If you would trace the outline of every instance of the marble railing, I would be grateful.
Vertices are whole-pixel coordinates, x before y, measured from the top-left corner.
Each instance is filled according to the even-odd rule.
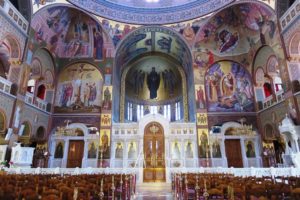
[[[5,93],[10,94],[11,90],[12,82],[9,81],[1,77],[0,78],[0,91],[4,92]]]
[[[253,176],[255,177],[272,176],[270,177],[282,176],[286,177],[293,176],[300,176],[300,168],[296,168],[292,167],[288,168],[276,168],[270,167],[272,168],[168,168],[168,172],[173,173],[216,173],[233,174],[234,176],[245,177]],[[88,174],[138,174],[140,168],[4,168],[5,171],[10,174],[60,174],[62,175],[67,174],[71,175]]]
[[[89,174],[122,174],[126,175],[133,174],[137,174],[139,170],[132,168],[60,168],[56,167],[58,168],[4,168],[5,171],[10,174],[60,174],[62,175],[66,174],[70,175]]]
[[[274,167],[268,168],[254,168],[250,167],[252,168],[183,168],[185,169],[179,168],[171,168],[170,171],[172,173],[216,173],[233,174],[234,176],[245,177],[253,176],[255,177],[272,176],[270,177],[281,176],[287,177],[292,176],[300,176],[300,168],[296,168],[292,167],[288,168],[272,168]]]
[[[283,101],[284,99],[284,90],[281,90],[275,93],[276,98],[275,99],[273,95],[272,95],[264,99],[262,103],[263,103],[263,109],[266,109],[274,105]]]
[[[32,93],[26,92],[25,98],[25,102],[39,109],[47,112],[47,102],[41,99],[36,97],[34,99],[34,95]]]
[[[283,32],[300,14],[300,0],[296,0],[293,4],[285,13],[280,19],[280,24]]]
[[[29,24],[28,22],[22,15],[14,6],[9,0],[0,0],[0,11],[3,11],[8,18],[24,33],[27,34],[29,26]]]

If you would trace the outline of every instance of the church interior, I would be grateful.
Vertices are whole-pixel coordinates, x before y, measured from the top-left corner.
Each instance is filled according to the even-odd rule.
[[[300,199],[300,114],[300,0],[85,0],[0,0],[0,200],[29,199],[80,200],[113,199],[186,199]]]

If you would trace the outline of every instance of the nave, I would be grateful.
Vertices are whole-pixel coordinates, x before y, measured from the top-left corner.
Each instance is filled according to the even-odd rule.
[[[171,183],[162,182],[140,183],[136,182],[136,173],[134,170],[110,169],[105,169],[101,170],[97,169],[58,169],[50,170],[38,168],[29,170],[11,169],[1,170],[0,179],[0,199],[7,200],[114,200],[148,200],[152,199],[163,200],[211,200],[215,199],[232,200],[291,200],[296,200],[300,198],[300,171],[294,168],[284,169],[238,169],[224,170],[221,174],[221,169],[207,168],[188,172],[184,170],[173,171],[171,175],[172,179]]]

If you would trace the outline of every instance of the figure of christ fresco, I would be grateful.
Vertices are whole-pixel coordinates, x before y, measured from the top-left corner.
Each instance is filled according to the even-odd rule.
[[[150,92],[150,99],[153,99],[157,98],[157,91],[159,87],[160,83],[160,75],[155,71],[155,67],[152,67],[152,71],[147,75],[147,85]]]

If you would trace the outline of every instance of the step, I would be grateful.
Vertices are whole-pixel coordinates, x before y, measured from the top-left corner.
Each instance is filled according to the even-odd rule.
[[[154,199],[161,200],[172,200],[173,198],[172,192],[171,185],[170,183],[140,183],[142,184],[137,184],[137,188],[136,199],[139,200],[150,200]]]

